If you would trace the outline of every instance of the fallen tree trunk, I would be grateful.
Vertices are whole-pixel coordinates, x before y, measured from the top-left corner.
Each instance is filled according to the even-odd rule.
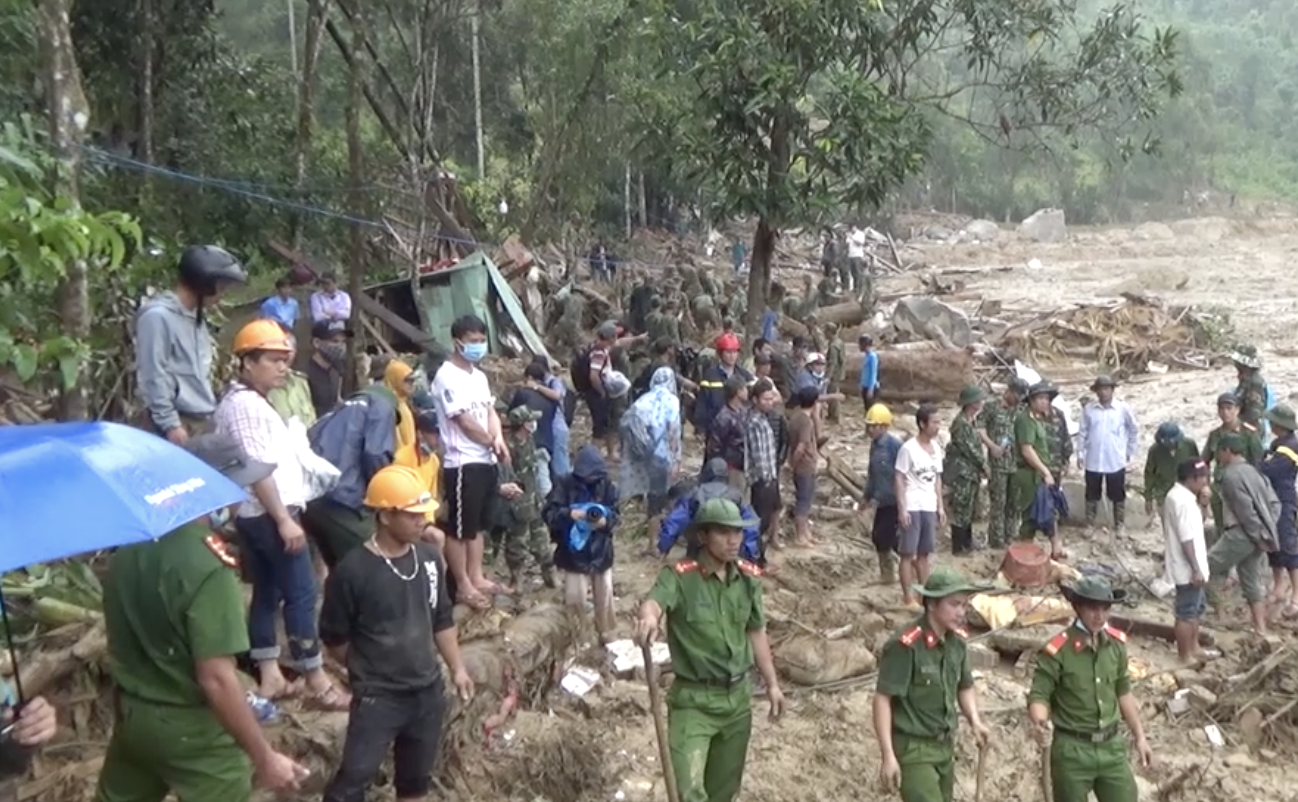
[[[929,349],[903,350],[884,349],[878,351],[879,359],[880,400],[886,402],[917,401],[954,401],[964,387],[975,382],[973,355],[969,351],[960,349],[943,349],[934,347]],[[858,354],[846,356],[844,387],[856,387],[859,383],[861,360]]]

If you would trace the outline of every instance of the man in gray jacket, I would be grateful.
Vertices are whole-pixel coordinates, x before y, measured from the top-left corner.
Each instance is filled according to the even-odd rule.
[[[204,318],[203,307],[213,305],[229,287],[247,282],[247,273],[235,257],[217,246],[192,246],[185,249],[178,263],[179,281],[173,290],[160,293],[142,303],[136,317],[136,366],[137,382],[147,413],[147,424],[174,444],[183,445],[190,435],[208,432],[217,401],[212,385],[213,339]]]
[[[1247,441],[1241,434],[1227,434],[1220,439],[1216,460],[1223,466],[1219,490],[1222,503],[1223,534],[1208,552],[1209,572],[1209,600],[1215,609],[1221,606],[1220,587],[1233,568],[1237,571],[1242,592],[1249,606],[1254,629],[1258,635],[1267,635],[1267,618],[1263,580],[1266,554],[1278,548],[1277,522],[1281,511],[1281,504],[1270,483],[1246,458]]]

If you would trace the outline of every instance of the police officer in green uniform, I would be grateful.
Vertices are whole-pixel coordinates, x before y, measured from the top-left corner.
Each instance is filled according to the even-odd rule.
[[[271,747],[246,699],[234,658],[249,649],[245,607],[235,559],[215,532],[234,510],[232,506],[186,524],[159,539],[121,548],[113,555],[102,589],[110,671],[117,687],[116,719],[96,792],[96,802],[159,802],[170,792],[184,802],[248,802],[254,783],[276,792],[296,791],[307,770]],[[238,444],[222,433],[191,437],[186,448],[244,488],[271,475],[275,466],[249,461]]]
[[[738,557],[744,529],[758,525],[757,521],[744,519],[735,502],[718,497],[701,503],[686,534],[701,548],[697,556],[663,568],[640,610],[635,635],[642,643],[654,637],[665,615],[675,680],[668,694],[669,742],[680,802],[731,802],[741,785],[752,721],[750,672],[755,662],[765,684],[771,718],[779,718],[785,704],[772,659],[762,601],[761,568]]]
[[[538,455],[533,436],[535,423],[542,415],[526,406],[519,406],[507,411],[506,420],[509,431],[506,441],[510,454],[510,462],[499,466],[500,493],[505,500],[499,507],[501,514],[500,524],[504,529],[504,548],[506,563],[510,571],[510,586],[517,590],[522,588],[524,569],[529,553],[536,562],[546,587],[555,588],[555,581],[549,532],[540,515],[543,500],[537,490]]]
[[[989,744],[990,732],[980,719],[964,629],[965,613],[970,594],[987,589],[968,583],[958,571],[941,565],[933,570],[925,584],[912,587],[924,600],[924,613],[886,642],[881,655],[873,709],[873,721],[881,753],[881,781],[889,791],[899,788],[903,802],[952,802],[954,784],[954,740],[960,713],[966,717],[982,749]]]
[[[1126,633],[1107,623],[1112,604],[1125,600],[1126,591],[1113,588],[1103,577],[1086,577],[1064,591],[1077,616],[1073,624],[1050,640],[1038,656],[1028,699],[1028,713],[1034,736],[1042,745],[1049,744],[1053,802],[1087,802],[1092,792],[1098,802],[1137,802],[1137,788],[1119,722],[1120,717],[1131,731],[1142,766],[1150,766],[1153,755],[1139,716],[1139,703],[1131,692]]]
[[[1233,392],[1219,394],[1217,401],[1218,416],[1222,424],[1209,433],[1202,454],[1203,459],[1213,465],[1210,506],[1214,524],[1214,530],[1209,541],[1210,546],[1224,531],[1220,490],[1221,477],[1224,466],[1216,459],[1222,438],[1231,434],[1239,434],[1243,436],[1245,444],[1244,456],[1249,463],[1256,465],[1260,462],[1265,450],[1257,427],[1241,419],[1241,403],[1238,395]]]

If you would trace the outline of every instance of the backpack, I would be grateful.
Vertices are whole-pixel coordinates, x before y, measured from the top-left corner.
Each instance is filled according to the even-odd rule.
[[[580,349],[575,353],[569,369],[573,388],[579,393],[588,393],[593,389],[590,379],[590,359],[592,347],[587,346]]]

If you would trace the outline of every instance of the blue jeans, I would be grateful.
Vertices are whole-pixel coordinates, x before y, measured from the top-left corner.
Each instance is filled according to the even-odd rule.
[[[554,426],[553,435],[553,449],[551,453],[550,468],[552,475],[557,478],[565,477],[572,472],[569,448],[570,432],[566,424]],[[556,416],[556,425],[559,420]]]
[[[280,656],[275,619],[282,601],[284,624],[295,668],[302,671],[311,671],[323,665],[316,618],[317,587],[309,548],[305,548],[294,554],[287,553],[274,520],[267,513],[260,516],[236,518],[236,526],[243,544],[242,556],[253,590],[249,613],[250,658],[257,662],[277,660]]]

